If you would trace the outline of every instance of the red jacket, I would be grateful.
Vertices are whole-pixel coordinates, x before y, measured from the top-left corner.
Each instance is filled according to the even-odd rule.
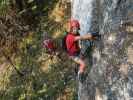
[[[79,35],[75,35],[71,33],[68,33],[67,37],[66,38],[66,43],[68,54],[71,56],[75,56],[79,54],[80,50],[79,46],[79,42],[78,41],[74,41],[76,36],[77,36]]]

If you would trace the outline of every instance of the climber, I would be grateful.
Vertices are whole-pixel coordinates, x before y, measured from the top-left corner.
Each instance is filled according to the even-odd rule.
[[[43,42],[43,46],[47,51],[47,53],[51,54],[55,53],[55,46],[53,40],[54,39],[51,39],[48,35],[47,37],[46,32],[44,38]]]
[[[79,41],[82,40],[95,40],[98,35],[98,33],[97,33],[93,35],[90,33],[88,33],[84,35],[80,36],[79,32],[80,28],[80,24],[79,24],[78,20],[72,19],[74,20],[70,20],[68,24],[69,24],[69,29],[70,27],[68,34],[66,38],[66,42],[67,52],[71,60],[72,59],[75,63],[79,64],[78,79],[82,81],[83,79],[84,81],[85,71],[86,64],[84,60],[84,59],[81,58],[80,50]]]
[[[46,50],[46,54],[47,52],[49,54],[51,59],[54,57],[52,56],[56,56],[61,60],[63,60],[61,56],[61,53],[63,53],[59,51],[56,45],[58,44],[54,43],[57,41],[53,41],[55,40],[49,36],[48,33],[44,32],[43,36],[44,34],[43,39],[43,45],[42,43],[43,48],[47,49]]]

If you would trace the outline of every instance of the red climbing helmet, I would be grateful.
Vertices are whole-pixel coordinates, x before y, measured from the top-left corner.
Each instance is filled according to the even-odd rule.
[[[70,30],[74,27],[78,28],[79,29],[80,29],[80,25],[78,20],[73,19],[69,21],[69,24]]]

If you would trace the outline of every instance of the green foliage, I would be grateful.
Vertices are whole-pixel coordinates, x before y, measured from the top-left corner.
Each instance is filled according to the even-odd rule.
[[[8,6],[10,2],[8,1],[10,0],[1,0],[0,3],[0,8],[4,8]]]
[[[59,58],[55,58],[56,62],[52,59],[50,64],[49,64],[50,68],[48,68],[48,72],[46,72],[41,69],[43,61],[39,62],[38,61],[38,60],[43,52],[43,48],[41,47],[43,31],[45,30],[51,34],[55,31],[60,29],[61,28],[61,24],[60,23],[56,23],[52,20],[49,19],[47,15],[52,8],[53,8],[56,3],[58,3],[58,0],[45,0],[41,3],[43,4],[37,2],[37,0],[20,0],[20,2],[19,3],[14,0],[11,1],[7,0],[4,0],[0,1],[0,12],[6,11],[4,16],[7,15],[9,19],[6,22],[6,17],[2,17],[2,25],[7,27],[6,28],[5,30],[1,30],[2,35],[0,34],[3,37],[0,37],[0,44],[4,43],[8,44],[8,46],[2,45],[0,45],[1,48],[8,54],[16,68],[20,70],[24,75],[25,76],[20,77],[15,71],[12,67],[12,66],[8,64],[10,69],[12,70],[6,70],[7,74],[5,74],[6,78],[0,76],[0,80],[1,84],[0,89],[0,94],[1,100],[37,100],[41,99],[50,100],[56,100],[59,96],[63,96],[64,95],[64,91],[68,88],[70,88],[70,99],[68,100],[73,100],[72,97],[75,93],[74,89],[75,87],[74,80],[72,80],[68,77],[73,77],[72,75],[71,66],[69,67],[59,61]],[[13,7],[9,5],[11,4],[9,3],[13,3]],[[14,47],[13,49],[13,44],[17,44]],[[20,4],[22,4],[22,7],[20,7]],[[7,9],[11,11],[9,13]],[[4,61],[5,64],[8,61]],[[44,67],[48,67],[49,66],[42,66]],[[49,63],[50,62],[48,60],[47,63]],[[8,37],[12,37],[11,39]],[[47,58],[46,56],[43,58]],[[5,82],[1,82],[1,80],[3,81]],[[28,28],[26,27],[29,26]],[[48,27],[51,26],[50,28]],[[0,56],[2,55],[1,53]]]
[[[8,9],[9,1],[10,0],[1,0],[0,3],[0,16],[6,16],[6,13]]]

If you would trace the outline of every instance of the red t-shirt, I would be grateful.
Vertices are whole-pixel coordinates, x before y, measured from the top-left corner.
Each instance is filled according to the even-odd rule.
[[[68,33],[67,37],[66,38],[66,44],[68,53],[70,56],[74,56],[78,54],[80,51],[79,45],[78,41],[74,41],[76,36],[78,36],[71,33]]]

